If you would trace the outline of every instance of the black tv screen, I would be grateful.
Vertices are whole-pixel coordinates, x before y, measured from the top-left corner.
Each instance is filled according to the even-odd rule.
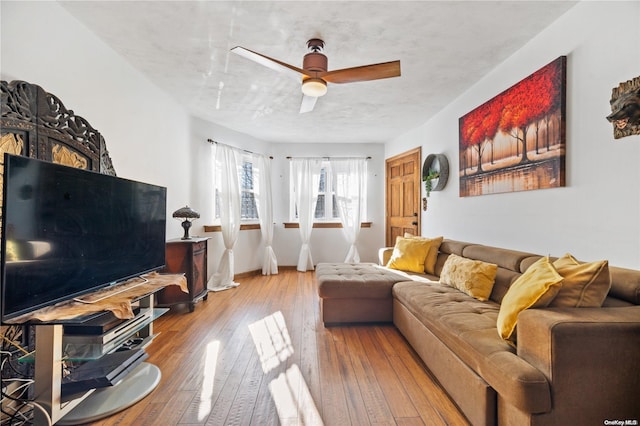
[[[166,188],[51,163],[30,158],[5,154],[2,218],[2,322],[43,307],[54,304],[162,267],[165,262],[166,205]]]

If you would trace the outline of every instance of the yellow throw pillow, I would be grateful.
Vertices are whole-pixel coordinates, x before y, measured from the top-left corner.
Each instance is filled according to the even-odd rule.
[[[428,274],[435,275],[435,266],[437,261],[437,257],[439,252],[439,248],[444,238],[441,236],[433,238],[428,238],[417,236],[408,233],[404,233],[404,238],[412,238],[421,239],[429,241],[431,245],[428,252],[424,262],[424,272]]]
[[[389,268],[399,270],[420,273],[424,273],[424,262],[431,244],[430,242],[415,238],[409,238],[397,237],[393,252],[386,266]]]
[[[560,275],[564,278],[562,287],[549,306],[552,307],[601,307],[611,287],[611,280],[607,260],[588,263],[581,263],[574,258],[571,254],[566,254],[552,263]]]
[[[440,277],[440,282],[453,287],[481,301],[487,301],[493,288],[497,271],[497,265],[476,260],[468,259],[451,253],[447,259],[443,267]]]
[[[502,300],[497,320],[497,326],[500,336],[504,339],[510,339],[516,327],[518,315],[522,311],[529,308],[539,308],[548,306],[560,289],[562,285],[563,278],[555,269],[548,257],[543,257],[534,263],[512,284]]]

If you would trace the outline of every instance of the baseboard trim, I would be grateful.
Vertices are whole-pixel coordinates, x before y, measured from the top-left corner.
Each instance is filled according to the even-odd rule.
[[[246,278],[262,274],[262,269],[257,269],[259,270],[245,271],[247,272],[238,273],[234,275],[234,279],[242,278]],[[281,270],[296,270],[297,266],[293,265],[278,265],[278,269]]]

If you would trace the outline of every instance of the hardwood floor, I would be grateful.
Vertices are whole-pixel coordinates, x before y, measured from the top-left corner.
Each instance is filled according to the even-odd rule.
[[[160,334],[147,349],[150,361],[162,370],[161,383],[149,396],[128,409],[92,425],[120,425],[361,425],[376,424],[399,425],[461,425],[468,424],[455,405],[433,379],[417,356],[393,325],[344,326],[325,328],[320,320],[318,299],[313,272],[301,273],[286,269],[275,276],[257,276],[236,280],[242,284],[238,288],[209,294],[208,300],[198,303],[193,314],[184,306],[177,306],[154,323],[154,331]]]

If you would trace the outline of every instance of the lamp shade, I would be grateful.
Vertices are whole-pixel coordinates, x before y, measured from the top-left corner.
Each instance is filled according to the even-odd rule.
[[[319,78],[309,78],[304,80],[302,84],[302,91],[304,95],[314,97],[319,97],[325,95],[327,92],[327,84],[323,79]]]
[[[191,226],[191,222],[195,219],[200,218],[200,214],[192,209],[188,205],[173,212],[172,217],[179,219],[184,219],[181,224],[184,230],[184,234],[182,238],[184,240],[188,240],[192,238],[189,235],[189,230]]]
[[[188,206],[185,206],[173,212],[172,217],[176,218],[185,219],[195,219],[200,218],[200,214],[192,209]]]

